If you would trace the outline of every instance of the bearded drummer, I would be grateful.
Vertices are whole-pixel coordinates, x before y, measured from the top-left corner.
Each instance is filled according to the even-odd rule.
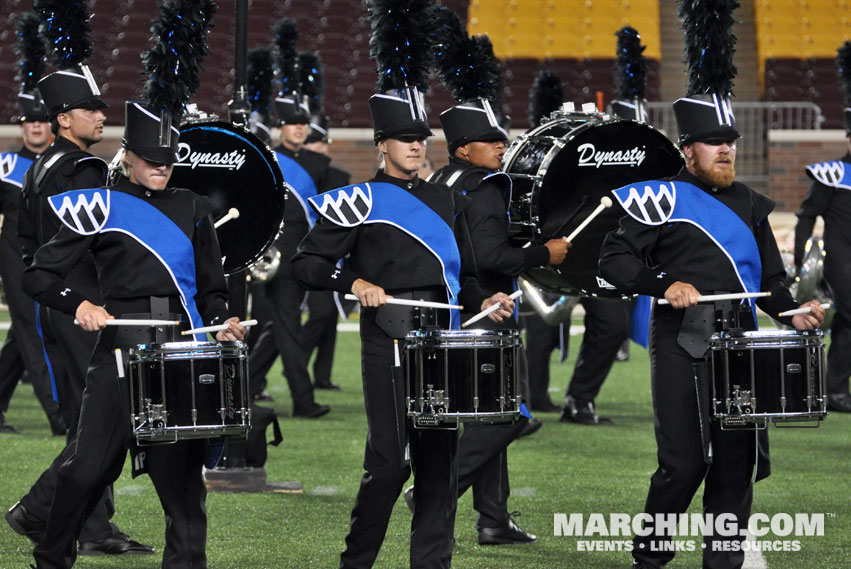
[[[421,61],[427,40],[420,24],[424,15],[413,8],[372,14],[374,53],[379,67],[379,93],[369,99],[376,144],[385,165],[370,181],[326,192],[309,200],[319,217],[301,244],[291,263],[294,275],[308,289],[327,289],[356,294],[364,308],[360,320],[363,392],[368,428],[362,476],[340,565],[341,569],[366,569],[372,567],[381,547],[393,508],[413,467],[418,503],[411,525],[410,550],[411,568],[449,567],[451,562],[456,494],[454,459],[457,446],[457,431],[445,429],[413,429],[407,420],[403,400],[405,389],[400,375],[392,373],[395,341],[421,326],[411,307],[387,304],[389,297],[442,302],[483,309],[497,303],[501,307],[489,316],[496,322],[510,317],[515,303],[502,292],[487,298],[478,285],[463,211],[469,201],[443,187],[420,180],[417,173],[425,157],[426,138],[432,135],[419,89],[426,84],[426,71],[409,63]],[[458,327],[460,320],[457,310],[438,309],[433,316],[441,328]],[[390,28],[405,42],[399,46],[381,34],[379,30]],[[336,260],[348,256],[350,262],[338,269]],[[410,466],[407,459],[406,443],[409,447]]]
[[[651,375],[658,467],[651,480],[645,507],[648,535],[634,538],[634,567],[661,568],[675,556],[666,530],[654,527],[653,516],[684,514],[701,482],[705,481],[703,506],[705,515],[734,514],[738,526],[731,537],[704,536],[703,568],[741,568],[745,555],[735,542],[744,540],[738,530],[747,527],[752,501],[752,481],[767,477],[767,431],[721,430],[719,421],[701,421],[695,387],[696,364],[702,363],[719,311],[727,326],[755,329],[755,312],[747,300],[724,305],[698,304],[698,295],[719,292],[771,292],[771,296],[761,298],[756,304],[771,315],[799,306],[784,287],[785,270],[767,217],[775,203],[735,180],[736,141],[740,138],[729,101],[733,75],[729,61],[726,84],[705,85],[695,72],[687,96],[673,103],[685,166],[674,178],[636,183],[613,192],[626,211],[618,229],[606,236],[599,265],[601,276],[624,292],[664,298],[671,304],[653,306],[650,329]],[[804,304],[812,310],[780,321],[801,331],[816,328],[822,323],[824,311],[815,301]],[[711,63],[717,70],[723,62],[704,60],[702,37],[728,37],[721,33],[695,33],[689,60],[692,70]],[[712,16],[693,20],[713,20]]]

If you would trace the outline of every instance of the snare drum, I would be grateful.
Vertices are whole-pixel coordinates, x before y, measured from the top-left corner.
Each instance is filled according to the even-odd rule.
[[[224,436],[246,437],[250,429],[250,399],[248,391],[248,363],[247,348],[243,342],[173,342],[160,344],[141,344],[129,351],[128,379],[130,398],[131,422],[135,438],[141,443],[173,442],[184,439],[213,438]]]
[[[819,421],[826,416],[825,373],[823,331],[771,330],[770,331],[724,332],[715,334],[710,338],[713,413],[723,427],[764,428],[768,422]]]
[[[520,401],[518,393],[518,352],[520,344],[519,332],[515,330],[420,330],[407,334],[406,389],[407,413],[416,428],[457,428],[459,423],[512,423],[518,418]]]

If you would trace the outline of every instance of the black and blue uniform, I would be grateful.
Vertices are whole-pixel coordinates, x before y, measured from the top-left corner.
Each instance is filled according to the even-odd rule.
[[[51,207],[64,226],[48,244],[39,249],[24,276],[24,288],[38,301],[71,315],[88,297],[65,278],[82,257],[91,254],[97,268],[106,311],[118,318],[180,318],[188,328],[223,323],[227,318],[227,291],[217,239],[210,216],[211,201],[183,189],[150,190],[123,179],[113,188],[69,192],[49,198]],[[71,567],[76,555],[75,540],[84,520],[103,491],[121,472],[131,440],[126,394],[117,378],[115,349],[120,348],[126,361],[128,347],[160,340],[149,329],[132,334],[127,327],[103,328],[90,360],[77,434],[68,460],[58,468],[58,482],[44,538],[34,552],[39,568]],[[134,456],[134,471],[148,471],[160,498],[166,517],[166,542],[162,564],[163,568],[205,568],[206,521],[205,488],[202,473],[206,448],[205,440],[146,447]]]
[[[463,212],[467,199],[440,186],[421,181],[396,179],[380,172],[370,181],[321,194],[311,201],[320,217],[300,245],[291,263],[294,276],[307,288],[349,292],[357,277],[379,286],[394,297],[441,301],[479,307],[485,298],[475,279],[475,269]],[[410,308],[386,304],[378,308],[364,308],[360,320],[363,389],[368,428],[364,462],[364,469],[340,566],[344,569],[365,569],[373,566],[383,541],[393,507],[413,466],[417,505],[411,530],[410,567],[426,569],[449,569],[451,562],[456,494],[454,459],[457,443],[456,432],[442,429],[416,430],[409,427],[403,401],[405,390],[401,374],[394,374],[394,339],[403,340],[407,332],[420,327]],[[437,315],[443,328],[451,325],[444,309]],[[350,263],[338,268],[337,261],[348,254]],[[409,442],[411,467],[406,460],[405,443]],[[459,319],[456,311],[452,311],[456,327]]]
[[[702,294],[769,291],[772,296],[756,301],[761,309],[773,315],[798,306],[785,287],[785,270],[767,217],[775,204],[737,181],[727,188],[710,187],[683,169],[676,177],[662,181],[639,182],[613,192],[628,214],[621,219],[619,229],[610,233],[603,244],[599,266],[602,277],[622,291],[660,297],[676,281],[692,284]],[[702,304],[681,310],[658,304],[653,307],[650,331],[651,382],[657,446],[658,468],[652,476],[644,512],[651,515],[684,513],[701,483],[705,483],[703,504],[706,515],[734,514],[742,528],[747,524],[753,496],[752,481],[768,476],[766,432],[721,430],[718,421],[700,420],[694,365],[700,365],[715,324],[714,307]],[[634,538],[633,558],[654,567],[661,567],[675,555],[661,543],[671,537],[651,534]],[[741,567],[745,553],[712,547],[715,541],[744,540],[736,531],[736,536],[705,536],[704,567],[710,569]],[[745,330],[755,328],[755,312],[746,308],[740,323]],[[704,309],[708,308],[711,316],[706,319]]]

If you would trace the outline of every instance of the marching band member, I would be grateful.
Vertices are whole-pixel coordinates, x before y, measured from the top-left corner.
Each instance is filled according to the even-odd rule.
[[[50,240],[63,225],[50,209],[47,199],[65,191],[103,186],[106,182],[107,164],[89,152],[90,147],[102,139],[106,105],[89,68],[83,63],[92,52],[88,32],[89,13],[84,3],[39,2],[41,18],[45,23],[45,37],[52,46],[59,70],[41,79],[38,84],[55,139],[51,147],[34,162],[24,178],[18,217],[18,235],[25,265],[30,265],[36,250]],[[42,541],[59,477],[59,469],[75,452],[74,441],[84,392],[86,371],[98,336],[75,325],[72,316],[42,304],[37,317],[42,329],[44,349],[51,369],[61,412],[68,426],[68,444],[25,495],[5,513],[5,519],[16,532],[27,537],[37,545]],[[99,502],[88,511],[88,518],[79,533],[80,554],[153,554],[154,548],[131,539],[110,521],[116,507],[110,486],[103,491]],[[89,256],[85,254],[71,269],[64,280],[94,302],[101,300],[96,269]]]
[[[796,267],[800,270],[803,261],[806,242],[811,235],[817,217],[822,216],[824,220],[824,242],[825,248],[824,275],[834,295],[836,312],[831,324],[831,345],[828,351],[826,381],[828,410],[851,413],[851,395],[849,391],[849,377],[851,373],[851,298],[846,291],[847,284],[851,278],[847,256],[851,249],[849,241],[847,224],[851,216],[851,133],[851,108],[845,108],[844,117],[848,142],[846,155],[837,160],[806,166],[806,173],[813,180],[797,214],[798,220],[795,230],[795,243],[794,256]],[[846,104],[851,107],[851,42],[845,42],[838,52],[837,60]]]
[[[462,213],[467,201],[439,186],[420,180],[416,175],[425,154],[425,140],[431,133],[419,91],[426,83],[423,61],[428,44],[422,25],[426,2],[373,1],[370,7],[374,47],[379,70],[379,93],[369,99],[376,143],[386,165],[369,181],[329,192],[309,200],[320,216],[293,258],[293,272],[306,288],[353,292],[364,306],[360,321],[363,387],[368,429],[362,478],[340,564],[341,569],[371,568],[381,547],[394,505],[413,467],[420,506],[415,511],[411,527],[410,564],[412,568],[449,568],[451,563],[456,493],[454,460],[457,444],[456,431],[443,429],[412,429],[406,418],[401,377],[393,375],[394,339],[404,339],[408,331],[417,328],[411,308],[385,304],[388,297],[446,301],[477,307],[500,303],[502,307],[490,315],[495,322],[511,316],[514,302],[501,292],[486,299],[475,280],[475,271]],[[351,262],[344,268],[337,267],[336,261],[348,254]],[[442,326],[449,324],[445,314],[436,314]],[[406,458],[406,441],[410,449],[410,467]],[[396,45],[394,38],[404,38],[404,45]]]
[[[21,90],[18,96],[18,118],[23,144],[17,152],[0,152],[0,211],[3,215],[2,231],[0,231],[0,273],[12,323],[0,352],[0,432],[16,432],[15,428],[6,423],[4,414],[24,369],[39,401],[47,415],[54,435],[65,435],[67,425],[53,396],[51,383],[35,318],[36,305],[23,291],[20,284],[24,266],[21,256],[21,248],[17,235],[18,210],[24,175],[34,161],[49,148],[52,140],[46,109],[37,85],[43,71],[45,46],[38,32],[40,20],[33,12],[21,15],[16,24],[18,44]]]
[[[668,299],[670,306],[654,305],[650,333],[651,381],[659,466],[652,477],[644,511],[653,519],[644,524],[649,534],[635,537],[632,554],[636,568],[660,568],[673,558],[669,533],[655,527],[655,516],[684,514],[701,482],[705,482],[703,502],[705,515],[734,514],[736,530],[732,536],[704,535],[703,566],[708,569],[734,569],[742,566],[745,552],[724,542],[745,540],[738,530],[747,526],[753,495],[753,481],[767,477],[767,431],[726,430],[704,415],[709,404],[700,406],[696,378],[707,379],[701,370],[711,333],[715,332],[716,310],[729,322],[751,330],[755,325],[755,313],[750,303],[719,302],[717,306],[697,304],[698,295],[716,292],[772,292],[756,303],[772,315],[798,306],[784,285],[785,270],[767,217],[775,204],[735,179],[736,140],[740,137],[730,107],[734,37],[729,33],[732,20],[729,12],[698,14],[702,7],[685,2],[681,8],[687,38],[690,79],[688,95],[673,103],[685,165],[679,174],[668,180],[642,182],[613,191],[626,211],[618,230],[608,234],[601,251],[600,275],[623,291]],[[816,328],[823,320],[823,310],[814,300],[810,313],[780,319],[800,330]],[[641,200],[658,204],[661,219],[642,215]],[[694,22],[708,23],[712,29],[698,29]],[[630,192],[645,187],[645,194]]]

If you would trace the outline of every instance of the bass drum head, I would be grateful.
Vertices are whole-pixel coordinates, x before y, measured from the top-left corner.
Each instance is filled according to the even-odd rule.
[[[503,169],[514,179],[510,231],[514,246],[543,245],[547,240],[569,235],[600,203],[602,196],[612,197],[611,191],[634,182],[673,176],[683,167],[683,158],[677,146],[650,125],[633,121],[589,119],[586,114],[583,118],[573,117],[559,118],[529,131],[514,141],[507,151]],[[614,204],[596,217],[574,240],[563,263],[557,266],[536,267],[523,274],[538,286],[565,294],[612,297],[622,296],[611,285],[598,276],[597,266],[601,247],[607,233],[616,229],[624,212],[613,198]]]
[[[214,201],[215,207],[212,216],[214,221],[222,217],[232,208],[239,210],[239,217],[228,221],[217,229],[223,260],[224,273],[229,276],[245,270],[260,259],[282,230],[285,199],[284,179],[273,153],[262,141],[245,129],[223,122],[189,123],[181,127],[178,155],[171,181],[172,186],[187,188]]]

